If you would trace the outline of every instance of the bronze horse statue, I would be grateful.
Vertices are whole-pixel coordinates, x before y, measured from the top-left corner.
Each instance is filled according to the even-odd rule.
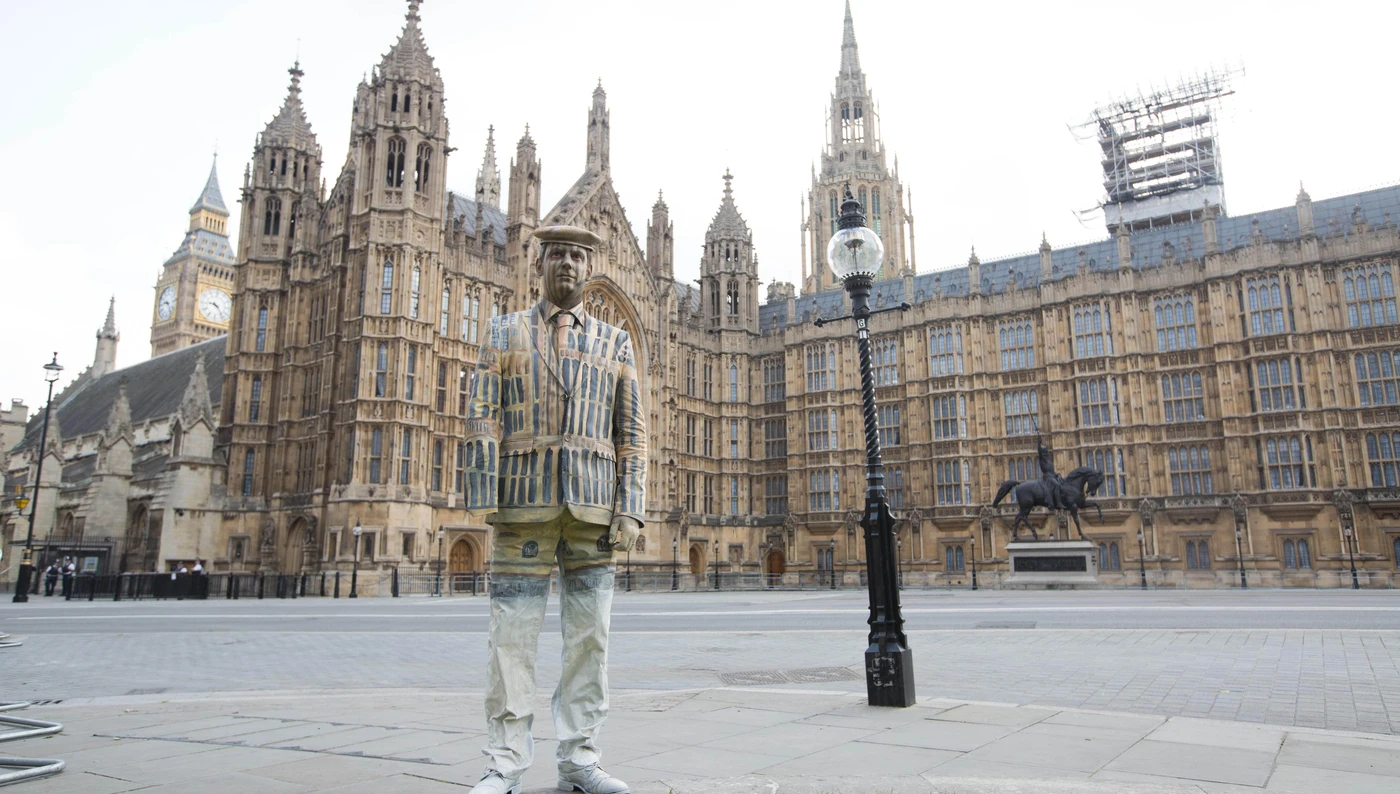
[[[1037,531],[1027,518],[1034,507],[1045,507],[1053,511],[1057,504],[1069,510],[1080,538],[1085,539],[1078,516],[1078,509],[1093,506],[1098,512],[1099,522],[1103,520],[1102,511],[1099,505],[1088,500],[1086,494],[1094,494],[1104,481],[1104,475],[1096,469],[1084,465],[1073,470],[1060,481],[1052,481],[1044,479],[1024,482],[1008,479],[1002,483],[992,504],[996,507],[1006,495],[1014,490],[1019,510],[1011,528],[1013,542],[1018,538],[1017,527],[1023,523],[1030,529],[1033,539],[1039,540]]]

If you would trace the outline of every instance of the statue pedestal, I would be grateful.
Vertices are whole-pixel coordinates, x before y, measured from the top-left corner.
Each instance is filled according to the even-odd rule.
[[[1093,589],[1101,586],[1097,578],[1097,546],[1086,540],[1061,541],[1016,541],[1007,544],[1009,575],[1002,583],[1003,587],[1014,589]]]

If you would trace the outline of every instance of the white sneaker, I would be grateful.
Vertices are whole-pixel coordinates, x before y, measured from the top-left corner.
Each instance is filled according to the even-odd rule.
[[[626,784],[603,771],[599,765],[595,764],[569,772],[559,769],[558,790],[570,792],[577,791],[587,794],[630,794],[630,789]]]
[[[489,769],[483,776],[479,783],[470,790],[469,794],[520,794],[521,788],[521,778],[506,779],[499,771]]]

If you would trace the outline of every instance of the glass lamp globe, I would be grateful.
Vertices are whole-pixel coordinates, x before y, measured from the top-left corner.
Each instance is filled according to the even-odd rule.
[[[827,258],[835,275],[843,281],[855,276],[863,276],[873,278],[879,271],[884,255],[884,247],[878,235],[864,226],[841,229],[830,239],[827,251]]]

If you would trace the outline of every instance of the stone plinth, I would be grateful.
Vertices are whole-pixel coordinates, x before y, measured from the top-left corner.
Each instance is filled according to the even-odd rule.
[[[1100,586],[1097,577],[1097,547],[1086,540],[1048,541],[1016,541],[1007,544],[1009,575],[1003,582],[1004,587],[1019,589],[1086,589]]]

